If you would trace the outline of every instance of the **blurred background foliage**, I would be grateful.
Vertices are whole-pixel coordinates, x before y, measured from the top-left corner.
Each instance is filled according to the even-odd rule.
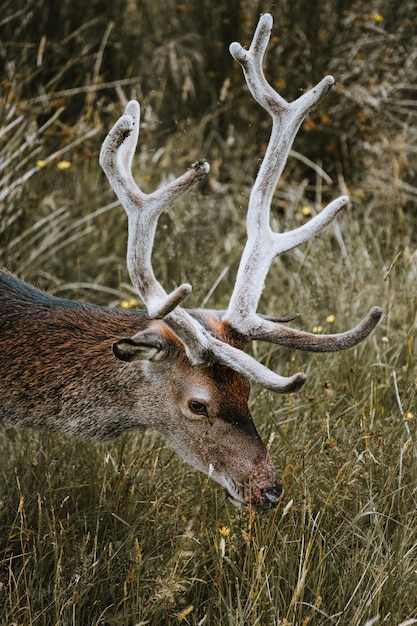
[[[411,1],[377,0],[372,2],[287,0],[277,3],[236,0],[214,4],[208,0],[181,3],[169,0],[163,6],[150,0],[66,1],[56,4],[40,0],[4,0],[0,25],[1,97],[0,102],[2,191],[0,197],[7,200],[0,235],[7,225],[7,240],[30,224],[34,205],[48,204],[47,212],[71,199],[84,216],[94,203],[112,197],[95,165],[101,140],[121,111],[126,100],[135,97],[142,103],[141,168],[143,183],[159,184],[162,175],[176,175],[196,158],[206,157],[213,165],[207,187],[220,192],[225,184],[229,194],[246,198],[268,139],[269,119],[249,95],[238,66],[227,51],[230,41],[249,43],[260,12],[271,11],[275,26],[265,62],[266,75],[285,98],[292,99],[330,72],[336,77],[337,87],[307,119],[295,145],[275,201],[278,212],[287,210],[291,200],[321,203],[317,188],[317,170],[310,161],[325,169],[328,176],[320,180],[320,194],[326,195],[330,181],[363,203],[369,213],[375,210],[386,212],[388,244],[393,227],[402,228],[404,212],[414,212],[416,199],[416,72],[417,4]],[[3,244],[0,262],[20,266]],[[37,174],[39,190],[22,183]],[[25,191],[15,209],[13,197]],[[209,219],[219,219],[209,211]]]
[[[163,146],[163,137],[177,129],[186,133],[197,124],[199,134],[190,143],[198,151],[214,142],[216,158],[221,159],[217,173],[222,182],[233,178],[227,146],[249,134],[251,150],[261,155],[266,140],[269,121],[252,101],[242,80],[240,68],[228,54],[228,44],[235,40],[245,44],[249,43],[260,12],[270,11],[274,17],[274,29],[265,64],[266,74],[287,99],[292,99],[330,72],[336,77],[337,87],[322,106],[313,113],[296,143],[296,149],[312,159],[320,158],[331,176],[343,176],[349,185],[361,183],[363,193],[369,191],[381,193],[381,184],[395,184],[398,191],[415,187],[415,121],[417,4],[411,1],[382,0],[362,2],[320,0],[313,4],[306,0],[271,2],[228,1],[215,6],[208,0],[184,3],[168,0],[162,6],[150,0],[80,1],[63,1],[58,5],[37,0],[6,0],[3,4],[1,26],[2,98],[1,103],[3,123],[22,113],[38,127],[64,106],[58,119],[48,131],[48,142],[53,132],[57,148],[68,143],[79,125],[99,127],[114,120],[114,107],[122,96],[135,96],[144,104],[153,131],[145,139],[155,150]]]

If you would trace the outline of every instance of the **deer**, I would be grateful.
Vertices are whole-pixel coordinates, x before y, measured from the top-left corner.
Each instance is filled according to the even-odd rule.
[[[139,135],[140,105],[131,100],[103,142],[99,161],[128,218],[127,268],[133,285],[145,304],[145,310],[109,308],[58,298],[25,283],[6,270],[0,270],[0,333],[3,347],[0,365],[0,422],[9,426],[34,428],[102,441],[134,429],[156,429],[170,447],[188,463],[223,486],[232,504],[263,510],[276,509],[284,493],[281,477],[253,422],[248,402],[252,383],[283,395],[297,391],[306,381],[303,371],[287,377],[277,374],[243,350],[256,340],[305,351],[332,352],[348,349],[367,338],[379,322],[383,311],[376,306],[352,329],[336,334],[317,334],[295,329],[284,323],[294,319],[262,315],[256,311],[273,259],[318,235],[350,201],[346,195],[337,198],[304,224],[286,232],[274,232],[270,225],[271,201],[298,129],[308,113],[327,95],[335,80],[329,75],[289,104],[268,83],[261,68],[272,30],[272,16],[267,13],[261,16],[248,50],[236,42],[231,44],[230,53],[241,66],[250,93],[272,118],[272,128],[268,146],[250,194],[246,223],[247,237],[227,310],[187,309],[182,306],[192,287],[184,283],[168,294],[154,274],[151,257],[158,219],[163,210],[209,174],[209,164],[204,160],[194,163],[183,175],[148,195],[137,186],[131,171]]]

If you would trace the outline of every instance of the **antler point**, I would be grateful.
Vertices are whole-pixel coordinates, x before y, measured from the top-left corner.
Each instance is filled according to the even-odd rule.
[[[125,114],[131,115],[132,117],[133,118],[138,117],[140,112],[140,105],[138,101],[134,100],[130,100],[126,106],[125,109]]]
[[[273,18],[271,14],[269,13],[265,13],[261,15],[259,22],[263,25],[269,25],[272,29],[273,22]]]
[[[378,306],[375,306],[371,308],[369,315],[374,319],[378,321],[382,316],[383,312],[382,308]]]
[[[203,159],[192,163],[191,168],[197,171],[200,171],[203,175],[207,175],[209,173],[210,169],[210,164],[205,160]]]
[[[247,53],[247,51],[242,47],[240,43],[236,42],[234,42],[230,44],[229,49],[230,53],[234,59],[240,62],[240,61],[244,59]]]
[[[303,386],[307,379],[307,377],[305,373],[299,372],[293,376],[293,385],[291,389],[293,391],[295,391],[299,389]]]

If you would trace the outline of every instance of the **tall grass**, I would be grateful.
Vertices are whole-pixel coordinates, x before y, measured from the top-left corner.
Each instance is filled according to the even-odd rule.
[[[194,624],[283,626],[417,624],[416,334],[417,314],[415,66],[416,34],[415,5],[411,2],[307,2],[255,3],[165,2],[163,15],[158,3],[115,0],[111,3],[62,1],[58,21],[48,2],[6,2],[0,24],[4,75],[0,105],[1,198],[0,211],[0,264],[56,294],[115,306],[134,295],[125,268],[126,227],[124,216],[96,163],[101,141],[129,96],[142,99],[143,118],[135,174],[144,189],[153,189],[197,158],[206,157],[213,165],[207,182],[162,217],[153,260],[158,276],[167,288],[187,279],[195,287],[188,306],[224,307],[230,294],[245,235],[244,219],[249,191],[267,140],[269,122],[247,95],[239,69],[228,58],[227,45],[233,38],[248,44],[260,10],[271,10],[276,20],[266,66],[269,78],[290,99],[331,70],[338,86],[302,128],[275,197],[272,216],[275,228],[289,229],[304,222],[332,197],[348,191],[352,204],[320,238],[274,262],[260,307],[278,315],[300,311],[299,328],[336,332],[354,324],[373,303],[383,306],[385,316],[373,335],[361,345],[341,354],[311,355],[260,344],[252,348],[262,362],[284,374],[304,369],[309,379],[299,393],[279,398],[258,387],[252,390],[251,407],[257,427],[283,475],[287,494],[280,508],[269,514],[231,508],[218,485],[190,469],[150,431],[98,445],[30,431],[0,430],[0,624]]]

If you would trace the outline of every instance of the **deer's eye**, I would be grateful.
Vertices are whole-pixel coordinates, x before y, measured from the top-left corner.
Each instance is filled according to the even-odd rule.
[[[206,404],[196,400],[190,400],[189,403],[189,407],[192,413],[199,415],[208,417],[208,410]]]

